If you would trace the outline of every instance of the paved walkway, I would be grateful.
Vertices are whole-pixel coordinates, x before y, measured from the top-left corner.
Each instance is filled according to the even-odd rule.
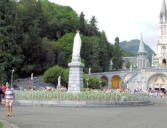
[[[60,107],[38,106],[14,106],[14,116],[12,117],[7,117],[6,114],[6,108],[1,106],[0,107],[0,120],[6,120],[11,123],[16,124],[21,128],[163,128],[167,127],[167,106],[165,105],[154,105],[150,106],[128,107],[123,107],[101,108],[80,108]]]

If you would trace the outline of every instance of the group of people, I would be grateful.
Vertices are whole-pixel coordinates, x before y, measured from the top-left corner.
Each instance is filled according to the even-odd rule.
[[[4,102],[7,108],[7,116],[11,117],[12,115],[12,107],[15,100],[15,95],[14,90],[8,82],[5,86],[5,84],[2,84],[0,87],[0,106],[2,104],[2,100]]]
[[[149,96],[154,97],[161,97],[161,98],[165,96],[165,93],[162,91],[154,90],[150,90],[148,91],[149,95]]]

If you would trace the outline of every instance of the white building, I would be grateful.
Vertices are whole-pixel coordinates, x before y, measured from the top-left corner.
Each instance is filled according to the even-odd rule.
[[[161,66],[166,65],[167,57],[167,15],[166,4],[165,0],[163,0],[162,9],[161,7],[160,16],[160,38],[157,45],[157,55],[154,56],[153,54],[152,58],[152,65],[153,67],[157,66]]]
[[[147,57],[147,53],[145,49],[143,39],[142,38],[142,34],[141,36],[140,45],[139,46],[137,58],[137,68],[140,69],[144,69],[149,67],[151,65],[149,63],[149,59]]]

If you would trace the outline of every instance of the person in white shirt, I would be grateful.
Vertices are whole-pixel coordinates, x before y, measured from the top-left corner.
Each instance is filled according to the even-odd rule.
[[[5,103],[7,107],[8,112],[8,116],[12,116],[12,106],[15,100],[15,95],[13,87],[12,89],[10,84],[9,83],[5,93]]]

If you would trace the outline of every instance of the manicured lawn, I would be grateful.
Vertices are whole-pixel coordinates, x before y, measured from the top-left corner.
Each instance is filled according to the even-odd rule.
[[[0,121],[0,128],[3,128],[3,125]]]

